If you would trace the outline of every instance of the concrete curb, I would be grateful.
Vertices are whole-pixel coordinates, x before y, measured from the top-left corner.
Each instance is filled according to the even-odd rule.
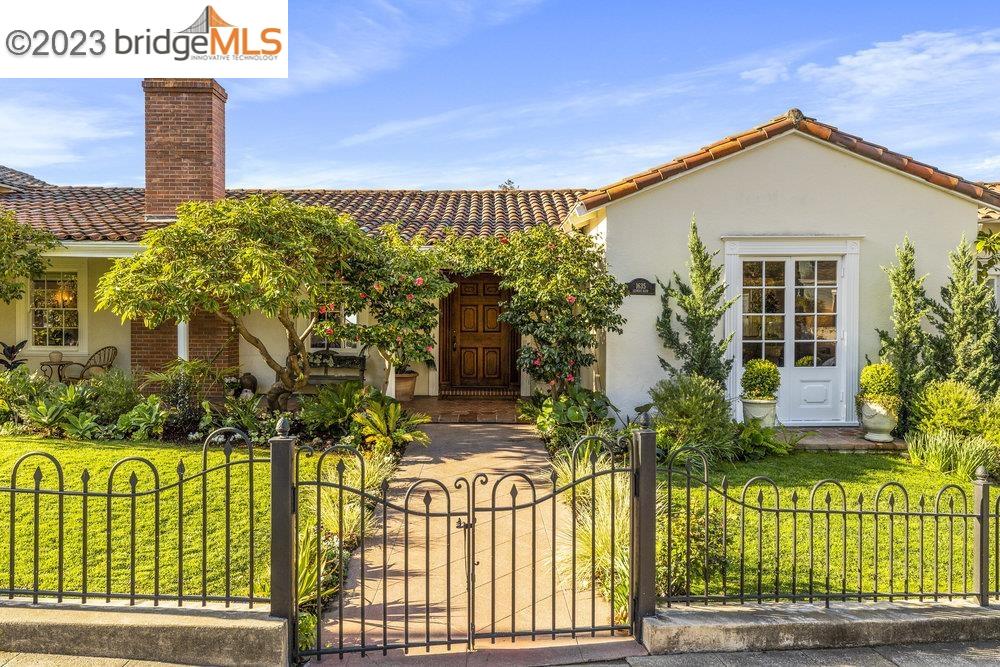
[[[199,665],[288,665],[288,630],[286,621],[270,617],[266,610],[236,611],[207,608],[192,609],[66,604],[44,606],[5,601],[0,604],[0,651],[19,653],[42,653],[130,659]]]
[[[768,650],[872,646],[876,645],[1000,639],[1000,607],[983,607],[968,601],[938,602],[909,601],[889,603],[836,603],[828,609],[814,604],[764,604],[660,609],[656,617],[643,622],[643,643],[652,654],[703,652],[763,651]]]

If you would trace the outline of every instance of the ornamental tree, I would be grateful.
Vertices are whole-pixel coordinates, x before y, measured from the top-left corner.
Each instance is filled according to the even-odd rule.
[[[55,237],[47,231],[36,229],[28,225],[18,222],[12,211],[0,210],[0,300],[8,304],[24,297],[25,281],[37,278],[45,271],[47,264],[44,253],[59,245]]]
[[[876,329],[881,345],[880,356],[894,368],[898,379],[901,404],[898,414],[897,433],[904,434],[911,428],[913,420],[912,408],[930,373],[927,359],[929,338],[923,327],[923,321],[930,311],[930,302],[925,293],[923,285],[927,275],[918,276],[915,267],[915,248],[907,236],[902,245],[896,248],[897,264],[883,268],[888,277],[892,298],[891,331]]]
[[[733,334],[717,340],[715,332],[724,314],[737,299],[726,299],[722,265],[714,265],[713,261],[718,252],[709,253],[699,236],[696,221],[692,218],[688,240],[690,259],[688,265],[689,275],[686,283],[675,270],[671,280],[665,285],[658,279],[663,292],[661,297],[662,311],[656,322],[656,329],[665,347],[675,353],[682,365],[679,370],[661,357],[659,361],[664,370],[702,376],[724,385],[734,360],[725,356]],[[674,311],[673,300],[679,312]]]
[[[366,254],[366,270],[356,272],[341,301],[348,306],[347,312],[367,312],[366,322],[320,322],[315,325],[316,334],[334,339],[354,340],[377,350],[384,362],[386,371],[385,390],[393,369],[433,359],[434,332],[438,325],[438,301],[449,294],[454,286],[442,273],[446,256],[444,247],[428,246],[421,235],[409,240],[402,239],[395,227],[386,225],[371,241],[371,249]]]
[[[377,273],[377,248],[351,217],[320,206],[302,206],[278,197],[255,196],[242,200],[185,203],[179,207],[176,223],[147,233],[143,238],[144,252],[119,260],[98,280],[96,309],[109,309],[124,319],[142,320],[148,328],[172,321],[186,321],[197,311],[212,313],[231,325],[262,357],[279,379],[268,396],[273,402],[282,392],[303,390],[309,380],[308,339],[317,320],[317,304],[344,303],[349,312],[363,301],[352,285],[363,284]],[[286,333],[287,348],[276,354],[269,350],[247,319],[258,312],[279,323]]]
[[[974,246],[967,241],[964,236],[956,249],[949,253],[950,276],[947,284],[941,288],[941,302],[932,304],[931,319],[940,333],[932,338],[934,369],[940,378],[963,381],[973,387],[983,396],[992,396],[998,387],[996,348],[996,325],[997,315],[992,286],[978,271],[978,259]]]
[[[516,365],[532,378],[545,383],[553,395],[559,395],[579,379],[581,369],[596,362],[595,351],[606,331],[621,333],[625,320],[618,312],[627,293],[627,287],[609,273],[602,247],[588,235],[541,225],[506,237],[453,241],[452,262],[469,272],[492,270],[500,277],[500,286],[512,295],[502,305],[501,319],[519,331],[527,342],[517,352]]]

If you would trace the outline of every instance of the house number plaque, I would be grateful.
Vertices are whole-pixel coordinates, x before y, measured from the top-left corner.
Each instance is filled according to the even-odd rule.
[[[655,283],[645,278],[636,278],[627,283],[628,287],[628,293],[631,295],[655,295],[656,289]]]

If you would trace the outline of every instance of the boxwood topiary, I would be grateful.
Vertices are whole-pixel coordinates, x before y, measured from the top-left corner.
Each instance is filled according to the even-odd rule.
[[[859,410],[862,403],[879,405],[894,416],[898,415],[901,404],[901,399],[899,393],[899,380],[897,372],[889,363],[877,363],[869,365],[862,369],[860,376],[860,390],[857,396]]]
[[[753,359],[745,364],[744,371],[741,382],[742,388],[742,398],[750,400],[775,400],[780,383],[780,373],[778,367],[771,361],[764,359]]]

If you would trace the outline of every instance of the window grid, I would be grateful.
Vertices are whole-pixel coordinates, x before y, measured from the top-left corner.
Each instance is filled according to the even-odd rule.
[[[338,350],[357,350],[357,343],[344,339],[331,339],[314,333],[310,337],[310,350],[315,351]],[[343,306],[338,306],[331,308],[327,307],[326,311],[317,313],[317,323],[331,322],[341,326],[344,322],[356,323],[356,316],[352,314],[345,314]]]
[[[836,366],[837,330],[837,291],[838,263],[834,260],[796,260],[794,264],[795,278],[794,307],[794,364],[798,367]]]
[[[30,311],[31,342],[34,347],[79,347],[78,275],[74,272],[47,272],[40,278],[32,281],[29,299]]]
[[[784,367],[785,347],[785,260],[772,261],[762,260],[743,261],[743,296],[742,300],[743,320],[742,354],[744,363],[752,359],[764,358],[770,360],[780,367]]]

